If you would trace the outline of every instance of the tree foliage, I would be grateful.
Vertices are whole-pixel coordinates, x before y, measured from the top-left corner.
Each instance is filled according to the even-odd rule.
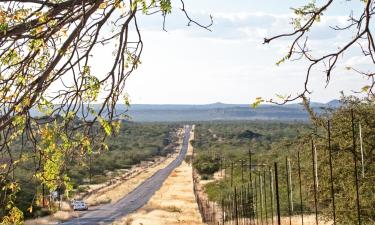
[[[0,201],[2,206],[7,205],[11,217],[22,219],[16,215],[17,210],[14,206],[11,194],[17,190],[7,184],[17,183],[13,174],[19,162],[32,159],[34,175],[51,191],[63,185],[68,190],[70,186],[69,179],[66,175],[67,166],[70,162],[84,158],[93,153],[109,149],[104,143],[104,139],[117,131],[120,127],[119,119],[123,116],[123,112],[116,111],[116,104],[120,102],[129,105],[129,100],[124,90],[126,78],[141,64],[140,58],[143,47],[140,29],[137,22],[138,15],[159,13],[165,18],[172,10],[171,0],[24,0],[20,1],[0,1],[0,152],[1,156],[0,167],[0,183],[4,184]],[[110,65],[105,66],[106,71],[101,74],[93,70],[94,56],[102,46],[111,48],[113,52]],[[181,8],[189,23],[194,23],[208,29],[191,19],[185,9],[184,1]],[[13,146],[16,141],[19,145],[18,154],[14,152]]]
[[[342,105],[339,109],[314,118],[314,123],[318,131],[315,138],[319,156],[318,166],[320,179],[318,193],[321,212],[328,218],[332,218],[332,199],[329,160],[328,126],[327,121],[330,120],[331,134],[332,164],[333,162],[333,184],[335,197],[336,215],[339,224],[358,224],[356,188],[356,179],[358,180],[359,190],[359,194],[360,216],[363,224],[372,224],[375,220],[374,208],[375,202],[374,194],[375,190],[373,183],[373,177],[375,173],[374,160],[375,138],[375,108],[373,103],[359,100],[359,98],[349,97],[342,99]],[[306,182],[309,188],[311,193],[312,186],[311,182]],[[357,167],[354,166],[356,161]]]

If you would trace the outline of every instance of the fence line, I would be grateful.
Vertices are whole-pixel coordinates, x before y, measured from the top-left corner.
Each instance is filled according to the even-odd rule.
[[[361,124],[357,124],[352,110],[351,112],[351,149],[353,168],[350,161],[345,164],[334,163],[334,157],[344,157],[334,151],[332,143],[332,121],[327,121],[326,131],[327,135],[323,137],[315,136],[310,139],[311,150],[306,152],[299,150],[296,155],[285,156],[285,163],[272,162],[273,166],[265,164],[257,164],[250,149],[245,157],[237,161],[233,161],[220,157],[220,174],[230,185],[230,191],[222,194],[218,202],[210,202],[201,189],[199,182],[199,177],[193,174],[194,186],[194,192],[203,222],[214,225],[265,225],[274,224],[281,225],[281,219],[286,216],[289,225],[296,224],[306,224],[306,216],[314,216],[315,224],[319,225],[324,210],[325,219],[329,219],[335,225],[339,223],[338,214],[345,212],[356,214],[356,223],[360,225],[365,223],[364,217],[371,211],[361,206],[361,198],[370,197],[360,195],[361,182],[360,178],[365,178],[364,164],[363,137]],[[349,167],[354,176],[353,187],[344,187],[355,191],[355,196],[344,192],[339,195],[335,179],[341,175],[334,171],[348,170]],[[351,208],[344,209],[338,208],[337,203],[341,201],[337,196],[347,195],[353,199]],[[356,141],[359,137],[361,146],[359,154],[361,158],[357,157],[357,150]],[[323,139],[323,144],[318,142],[319,138]],[[361,165],[357,164],[357,160],[361,160]],[[237,172],[237,177],[234,181],[235,171]],[[302,158],[306,164],[301,165]],[[363,169],[358,171],[358,165]],[[292,222],[297,218],[298,223]],[[249,175],[244,176],[247,170]],[[357,133],[355,128],[360,129]]]

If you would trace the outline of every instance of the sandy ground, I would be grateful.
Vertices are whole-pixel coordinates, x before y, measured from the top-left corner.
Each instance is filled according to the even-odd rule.
[[[315,219],[315,215],[304,215],[304,225],[315,225],[316,223]],[[301,220],[301,216],[293,216],[291,219],[291,223],[294,224],[302,224]],[[290,221],[288,217],[286,217],[281,218],[281,224],[284,225],[289,225],[290,223]],[[318,221],[319,225],[331,225],[334,223],[332,222],[327,222],[320,220]]]
[[[182,140],[183,133],[181,128],[179,135],[180,139],[178,142],[179,146],[176,153],[169,155],[169,157],[147,168],[141,168],[137,167],[132,175],[125,180],[121,179],[117,179],[117,182],[110,185],[106,184],[100,184],[96,186],[101,190],[88,195],[84,200],[89,206],[93,206],[106,203],[112,202],[112,203],[116,202],[125,196],[139,185],[148,178],[152,176],[154,173],[170,164],[176,157],[178,153],[181,148]],[[80,212],[72,211],[68,203],[63,203],[61,211],[58,211],[52,215],[35,219],[25,221],[25,224],[30,225],[58,224],[59,221],[65,221],[75,217],[78,217]]]
[[[192,168],[187,162],[183,162],[179,167],[174,170],[164,183],[160,190],[156,192],[147,204],[136,212],[123,218],[119,221],[116,222],[112,225],[175,225],[179,224],[188,225],[198,225],[203,224],[198,208],[193,191]],[[192,146],[189,144],[187,155],[192,155],[193,151]],[[193,132],[190,139],[191,141],[194,137]]]
[[[197,176],[199,176],[199,184],[202,186],[204,186],[209,183],[223,179],[224,179],[225,169],[222,170],[214,173],[212,179],[204,180],[203,181],[197,173]]]
[[[315,215],[304,215],[304,225],[314,225],[316,224],[315,219]],[[298,225],[302,224],[301,217],[302,216],[293,216],[291,219],[291,224],[294,225]],[[281,220],[281,224],[284,225],[289,225],[290,223],[289,217],[282,217]],[[250,220],[249,219],[241,220],[241,217],[239,220],[239,224],[250,224]],[[332,222],[325,222],[321,220],[318,221],[319,225],[331,225],[334,223]],[[272,224],[272,219],[270,218],[268,218],[267,223],[263,218],[263,224]],[[235,224],[235,221],[226,221],[226,224]],[[277,219],[278,218],[274,217],[274,224],[277,224]],[[260,224],[261,224],[260,218],[258,222],[259,223],[257,223],[255,219],[255,224]],[[251,222],[254,223],[253,219]]]

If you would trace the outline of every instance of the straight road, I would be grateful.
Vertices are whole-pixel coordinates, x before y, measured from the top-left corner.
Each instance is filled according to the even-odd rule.
[[[107,204],[89,211],[83,214],[79,217],[60,224],[64,225],[86,225],[109,224],[135,211],[140,208],[147,203],[149,199],[153,196],[156,191],[159,190],[165,180],[170,174],[173,170],[181,164],[184,159],[187,152],[188,144],[190,136],[191,126],[187,126],[185,130],[182,146],[179,154],[175,160],[171,162],[168,166],[158,171],[152,176],[146,180],[131,192],[123,198],[117,202],[112,204]]]

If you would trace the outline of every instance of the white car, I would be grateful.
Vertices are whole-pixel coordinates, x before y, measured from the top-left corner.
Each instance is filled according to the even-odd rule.
[[[79,211],[88,210],[88,207],[86,203],[82,201],[73,201],[72,206],[73,206],[73,210],[75,211]]]

